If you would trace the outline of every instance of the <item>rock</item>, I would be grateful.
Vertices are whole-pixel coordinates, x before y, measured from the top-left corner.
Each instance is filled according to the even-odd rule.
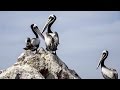
[[[1,69],[0,71],[0,75],[2,73]]]
[[[35,53],[29,50],[24,51],[18,58],[16,63],[10,67],[6,69],[1,72],[0,73],[0,79],[81,79],[79,75],[73,70],[69,69],[65,63],[63,62],[62,61],[58,56],[53,54],[48,51],[47,51],[42,48],[40,48],[37,53]]]

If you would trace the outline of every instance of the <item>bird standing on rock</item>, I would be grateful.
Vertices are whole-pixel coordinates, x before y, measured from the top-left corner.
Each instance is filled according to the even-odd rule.
[[[31,28],[36,37],[37,38],[31,38],[33,39],[27,38],[26,43],[26,47],[23,49],[27,50],[36,51],[37,52],[38,47],[39,49],[40,40],[38,34],[43,38],[44,38],[44,37],[40,31],[36,24],[31,24]]]
[[[47,31],[44,36],[46,46],[46,50],[49,51],[55,51],[54,55],[55,54],[56,54],[57,47],[59,43],[59,37],[57,32],[52,32],[51,29],[52,24],[55,22],[56,18],[56,16],[52,14],[48,17],[48,20],[43,29],[42,34],[46,29],[47,28],[48,28]]]

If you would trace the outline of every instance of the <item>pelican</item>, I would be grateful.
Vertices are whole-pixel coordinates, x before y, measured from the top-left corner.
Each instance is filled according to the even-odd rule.
[[[46,50],[49,51],[55,51],[55,55],[56,53],[57,47],[59,43],[59,37],[57,32],[52,32],[51,29],[52,24],[55,22],[56,18],[56,16],[52,14],[48,17],[48,20],[45,25],[43,29],[42,34],[46,29],[47,28],[48,28],[46,34],[45,32],[44,38],[46,46]]]
[[[98,64],[97,68],[98,70],[98,68],[101,64],[101,72],[105,80],[106,79],[118,79],[118,74],[116,70],[111,68],[106,67],[104,64],[105,59],[108,57],[108,51],[106,50],[105,49],[102,53],[101,58]]]
[[[26,43],[26,47],[23,49],[27,50],[36,51],[37,52],[38,47],[39,49],[40,40],[38,34],[43,38],[44,38],[42,34],[36,24],[31,24],[31,28],[36,37],[37,38],[31,38],[33,39],[27,38]]]

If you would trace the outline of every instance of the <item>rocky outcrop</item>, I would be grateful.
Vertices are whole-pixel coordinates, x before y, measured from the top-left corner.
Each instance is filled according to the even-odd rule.
[[[40,48],[37,53],[33,52],[29,50],[23,52],[18,58],[17,62],[15,64],[8,68],[4,70],[1,70],[0,73],[0,79],[81,79],[77,73],[73,70],[69,69],[65,63],[63,62],[62,61],[58,56],[51,53],[52,52],[47,51],[42,48]]]

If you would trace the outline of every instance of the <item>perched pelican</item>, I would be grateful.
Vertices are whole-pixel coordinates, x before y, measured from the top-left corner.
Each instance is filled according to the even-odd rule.
[[[56,18],[56,16],[52,14],[52,15],[49,16],[48,20],[43,29],[42,34],[46,29],[47,27],[48,29],[44,36],[46,46],[46,50],[51,51],[55,51],[55,55],[56,53],[57,47],[59,43],[59,37],[57,32],[52,32],[51,29],[52,24],[55,22]]]
[[[97,67],[98,70],[98,68],[101,64],[101,70],[102,68],[101,72],[104,78],[107,79],[118,79],[118,74],[116,70],[114,69],[109,68],[104,65],[104,62],[108,55],[108,51],[106,50],[105,49],[102,53],[102,55]]]
[[[43,38],[44,38],[36,24],[32,24],[31,27],[32,30],[36,37],[37,38],[31,38],[33,39],[27,38],[26,43],[26,47],[24,49],[26,50],[37,51],[38,47],[39,49],[40,40],[38,34]]]

